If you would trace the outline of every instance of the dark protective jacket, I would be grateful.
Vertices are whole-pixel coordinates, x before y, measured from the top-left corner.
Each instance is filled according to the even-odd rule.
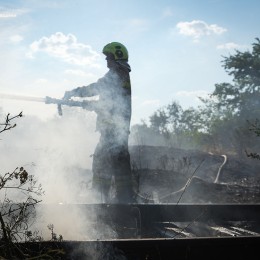
[[[98,95],[99,99],[95,107],[95,111],[97,114],[96,130],[100,132],[102,136],[104,134],[106,135],[108,131],[116,135],[119,142],[121,137],[125,140],[125,135],[129,135],[130,122],[131,118],[131,85],[130,81],[129,72],[125,70],[119,68],[117,69],[111,69],[106,73],[104,77],[100,78],[96,83],[93,83],[87,86],[77,88],[72,91],[73,96],[82,97],[90,97]]]

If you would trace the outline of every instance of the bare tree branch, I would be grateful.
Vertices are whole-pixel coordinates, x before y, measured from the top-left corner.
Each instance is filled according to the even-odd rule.
[[[20,114],[10,117],[10,113],[8,113],[6,117],[5,122],[0,124],[1,127],[2,125],[3,129],[0,129],[0,133],[4,132],[5,131],[9,130],[17,126],[16,125],[16,124],[11,122],[15,119],[23,116],[22,112],[18,113]]]

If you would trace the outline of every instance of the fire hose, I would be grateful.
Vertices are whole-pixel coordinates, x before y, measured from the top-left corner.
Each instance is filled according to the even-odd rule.
[[[89,111],[95,111],[97,108],[97,101],[77,101],[69,99],[70,100],[64,99],[58,99],[47,96],[44,98],[40,97],[36,97],[26,96],[16,95],[4,94],[0,93],[0,98],[3,99],[9,99],[27,101],[39,102],[43,102],[46,104],[56,104],[58,109],[58,113],[61,117],[62,113],[62,106],[79,107],[80,107]]]
[[[80,107],[86,110],[91,111],[95,111],[97,107],[97,101],[78,101],[61,99],[57,99],[46,96],[45,99],[45,104],[57,104],[58,110],[59,115],[62,115],[62,107],[63,105],[73,107]]]

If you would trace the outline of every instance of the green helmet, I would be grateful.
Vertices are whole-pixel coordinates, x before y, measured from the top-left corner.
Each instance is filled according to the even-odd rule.
[[[112,54],[114,56],[115,60],[124,60],[128,61],[128,52],[125,46],[122,44],[118,42],[111,42],[104,46],[102,53],[106,55]]]

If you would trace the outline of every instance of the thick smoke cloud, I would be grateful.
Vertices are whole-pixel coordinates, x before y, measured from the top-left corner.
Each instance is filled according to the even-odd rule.
[[[16,120],[17,125],[14,129],[1,133],[0,149],[1,158],[0,156],[1,174],[12,171],[17,167],[22,166],[42,184],[45,193],[42,197],[42,205],[38,213],[38,222],[34,224],[43,234],[46,238],[51,235],[46,226],[52,222],[57,233],[62,234],[65,239],[88,239],[86,233],[100,239],[101,235],[91,228],[86,227],[85,219],[87,218],[86,212],[81,212],[75,208],[72,210],[66,210],[66,217],[64,217],[64,211],[61,205],[84,203],[94,203],[98,201],[93,195],[90,189],[92,176],[91,170],[92,162],[92,156],[100,134],[95,131],[96,114],[92,112],[88,112],[78,108],[64,108],[62,117],[57,116],[47,121],[42,121],[35,117],[25,116]],[[1,112],[1,121],[4,121],[4,116],[5,112]],[[19,197],[15,199],[19,202]]]
[[[26,114],[23,118],[16,120],[17,127],[9,131],[2,134],[1,147],[1,165],[2,170],[7,171],[17,166],[29,167],[33,174],[37,174],[37,177],[43,180],[50,176],[56,176],[63,175],[59,170],[55,174],[51,172],[62,167],[65,171],[77,165],[78,168],[91,169],[92,158],[90,157],[93,152],[99,136],[95,131],[95,113],[80,113],[79,109],[66,109],[62,118],[57,116],[48,121],[42,121],[35,117],[27,117]]]

